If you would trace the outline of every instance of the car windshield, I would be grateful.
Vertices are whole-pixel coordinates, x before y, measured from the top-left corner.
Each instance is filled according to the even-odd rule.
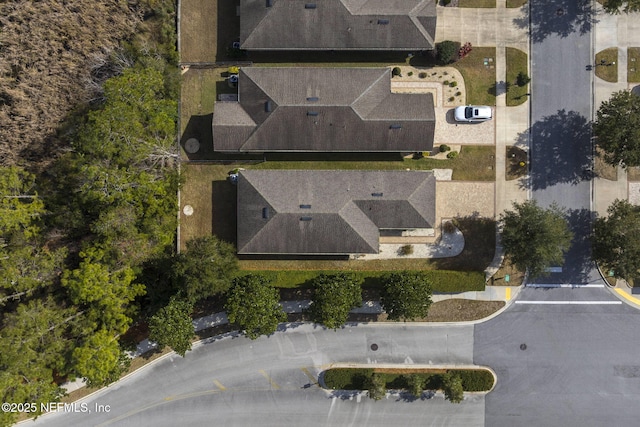
[[[467,107],[465,110],[465,118],[467,118],[468,119],[473,117],[473,108],[471,107]]]

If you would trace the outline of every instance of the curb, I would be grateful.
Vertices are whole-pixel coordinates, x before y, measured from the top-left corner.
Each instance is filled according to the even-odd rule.
[[[449,365],[445,364],[441,365],[419,364],[391,364],[387,363],[375,364],[347,363],[332,363],[319,366],[321,373],[330,369],[352,368],[369,369],[396,369],[400,370],[431,369],[436,370],[440,369],[447,370],[480,370],[489,371],[493,377],[493,384],[490,390],[484,391],[469,392],[465,391],[464,394],[481,395],[485,395],[494,390],[498,381],[497,375],[493,369],[487,366],[481,365],[469,365],[465,364],[459,365]],[[323,390],[330,391],[335,391],[337,390],[327,388],[319,374],[318,379],[318,384]],[[347,391],[358,391],[356,390],[344,390]]]

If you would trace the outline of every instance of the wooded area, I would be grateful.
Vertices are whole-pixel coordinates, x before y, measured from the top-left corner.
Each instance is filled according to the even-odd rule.
[[[0,47],[4,61],[0,62],[0,277],[0,391],[4,402],[54,402],[64,394],[58,385],[77,377],[85,377],[90,386],[101,386],[117,379],[128,363],[121,338],[136,321],[149,317],[166,305],[177,290],[159,279],[173,266],[178,185],[176,129],[179,80],[175,39],[175,4],[170,0],[58,0],[40,1],[18,0],[0,3]],[[13,423],[16,414],[0,413],[0,426]]]

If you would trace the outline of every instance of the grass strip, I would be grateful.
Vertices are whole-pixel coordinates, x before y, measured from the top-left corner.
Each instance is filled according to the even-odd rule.
[[[630,83],[636,83],[640,82],[640,47],[629,47],[627,51],[628,58],[627,59],[627,68],[628,66],[627,75],[627,81]]]
[[[603,50],[597,53],[595,59],[595,72],[596,76],[607,82],[617,82],[618,78],[618,47],[614,47]]]
[[[477,271],[422,270],[431,283],[433,292],[446,293],[457,293],[469,291],[483,291],[485,287],[485,277],[483,272]],[[260,274],[268,278],[275,287],[282,288],[310,288],[314,278],[321,274],[334,274],[345,271],[341,270],[283,270],[279,271],[267,270],[242,270],[239,275],[250,274]],[[391,271],[351,271],[357,280],[361,281],[363,287],[371,289],[382,289],[382,278]]]
[[[526,53],[518,49],[507,47],[506,50],[506,80],[510,85],[506,95],[506,106],[516,106],[524,103],[527,99],[529,84],[522,86],[517,86],[517,78],[520,72],[528,75],[528,61]]]

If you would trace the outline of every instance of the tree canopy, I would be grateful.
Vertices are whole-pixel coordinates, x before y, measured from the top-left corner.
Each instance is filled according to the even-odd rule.
[[[607,0],[602,3],[604,9],[607,13],[614,14],[618,14],[621,12],[627,13],[640,11],[640,0]]]
[[[389,320],[398,320],[402,319],[409,320],[426,317],[431,303],[431,285],[423,272],[411,271],[404,271],[400,272],[391,273],[383,278],[383,287],[381,295],[381,304],[388,316]]]
[[[445,373],[442,378],[443,382],[443,389],[445,396],[445,398],[453,403],[459,403],[463,400],[464,396],[464,391],[461,378],[457,375],[449,373]]]
[[[608,216],[597,218],[594,225],[594,234],[592,239],[594,260],[599,263],[603,270],[613,270],[616,276],[631,280],[636,279],[640,270],[640,207],[631,204],[625,200],[615,200],[608,210]]]
[[[193,306],[187,302],[172,298],[168,304],[157,312],[149,321],[149,339],[157,343],[161,348],[167,346],[171,347],[175,352],[184,357],[187,351],[191,350],[191,343],[194,333],[194,328],[190,314],[193,310]]]
[[[256,275],[247,275],[234,279],[232,288],[228,292],[225,308],[230,322],[239,326],[245,335],[251,339],[255,339],[262,335],[269,335],[275,332],[279,323],[286,321],[286,315],[279,303],[279,293],[277,289],[273,288],[264,276]]]
[[[189,240],[186,244],[186,250],[179,255],[174,265],[174,276],[178,283],[177,288],[184,293],[187,300],[193,303],[201,299],[223,293],[229,289],[232,280],[238,268],[235,249],[232,245],[221,240],[215,236],[205,236]]]
[[[570,247],[573,235],[562,211],[555,204],[547,209],[539,207],[535,201],[526,201],[522,203],[513,203],[513,210],[506,210],[500,217],[502,228],[502,243],[505,253],[517,268],[523,271],[528,270],[531,277],[536,277],[545,274],[547,267],[562,265],[564,261],[564,255]]]
[[[89,337],[82,346],[75,348],[73,355],[77,373],[87,380],[87,384],[92,387],[106,385],[118,379],[123,370],[127,366],[123,363],[126,359],[115,336],[108,331],[101,329]]]
[[[604,151],[604,160],[614,166],[620,165],[624,167],[633,166],[640,166],[640,97],[627,90],[614,93],[609,100],[602,103],[599,107],[593,127],[597,145]]]
[[[359,282],[355,280],[353,275],[342,273],[331,275],[322,274],[313,279],[312,284],[314,291],[310,313],[314,322],[320,323],[331,329],[336,329],[346,322],[349,312],[353,309],[362,306],[362,290]]]

